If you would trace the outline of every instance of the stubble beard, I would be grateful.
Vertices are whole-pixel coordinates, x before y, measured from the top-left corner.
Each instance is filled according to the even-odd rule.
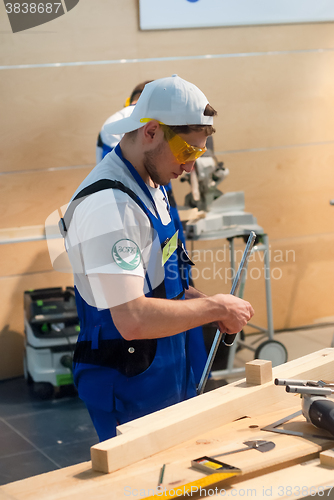
[[[157,163],[159,162],[159,158],[161,157],[164,150],[164,143],[160,143],[154,150],[145,152],[143,162],[145,168],[152,181],[156,184],[161,185],[167,185],[169,181],[162,178],[157,169]]]

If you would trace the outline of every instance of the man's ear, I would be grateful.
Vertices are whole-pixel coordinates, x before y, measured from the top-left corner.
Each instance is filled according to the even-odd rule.
[[[159,124],[156,120],[153,120],[149,122],[143,127],[143,133],[145,141],[149,142],[150,143],[153,141],[157,133],[160,129]]]

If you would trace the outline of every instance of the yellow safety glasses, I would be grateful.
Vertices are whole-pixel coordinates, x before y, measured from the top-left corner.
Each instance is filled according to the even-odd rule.
[[[167,125],[157,120],[164,132],[165,137],[174,156],[178,162],[182,164],[188,162],[194,161],[204,154],[207,149],[205,148],[200,148],[193,146],[189,145],[182,137],[177,134]],[[143,124],[153,120],[148,118],[144,118],[140,120]]]

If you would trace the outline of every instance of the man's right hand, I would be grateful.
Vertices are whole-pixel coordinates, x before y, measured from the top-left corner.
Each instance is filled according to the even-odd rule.
[[[229,294],[218,294],[211,297],[219,306],[219,313],[216,320],[219,330],[228,334],[232,334],[240,332],[254,314],[253,308],[249,302]]]

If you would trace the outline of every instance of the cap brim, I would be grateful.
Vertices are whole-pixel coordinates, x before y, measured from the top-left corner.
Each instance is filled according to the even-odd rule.
[[[105,131],[110,134],[124,134],[135,130],[140,128],[146,124],[142,123],[138,123],[138,121],[133,120],[131,116],[105,125],[104,128]]]

